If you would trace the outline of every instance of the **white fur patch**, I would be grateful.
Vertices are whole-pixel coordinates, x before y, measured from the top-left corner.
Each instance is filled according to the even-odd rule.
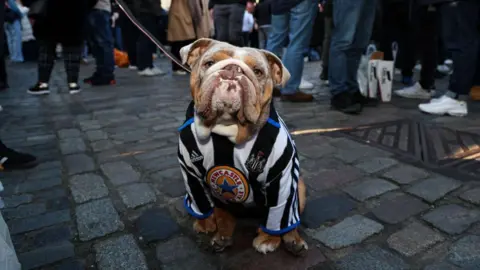
[[[253,246],[259,253],[265,254],[269,252],[273,252],[274,251],[278,248],[278,245],[275,245],[271,243],[263,243],[256,245],[255,244],[255,240]]]

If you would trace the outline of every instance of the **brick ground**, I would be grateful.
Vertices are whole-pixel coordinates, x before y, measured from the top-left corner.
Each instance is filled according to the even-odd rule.
[[[256,229],[249,223],[240,225],[235,236],[235,245],[224,253],[215,256],[207,251],[207,239],[195,235],[191,229],[191,220],[183,210],[181,200],[184,190],[176,158],[176,128],[183,121],[184,111],[190,99],[187,78],[168,76],[153,78],[139,78],[132,70],[116,70],[118,86],[94,88],[86,86],[81,94],[72,96],[67,93],[64,81],[63,65],[59,62],[52,79],[52,94],[44,97],[33,97],[25,93],[26,88],[36,80],[35,64],[12,65],[8,68],[12,88],[0,94],[0,102],[5,108],[0,115],[0,137],[9,146],[34,153],[40,158],[41,166],[25,172],[1,173],[0,177],[6,189],[3,195],[7,208],[2,210],[9,226],[20,259],[25,269],[249,269],[436,269],[480,269],[479,235],[480,227],[480,181],[459,175],[446,177],[417,162],[403,159],[396,154],[329,133],[319,133],[295,136],[302,159],[302,171],[309,189],[303,231],[311,247],[306,258],[293,258],[282,250],[265,256],[255,253],[250,246]],[[416,109],[417,102],[394,98],[393,102],[376,108],[366,108],[361,116],[348,116],[329,110],[327,89],[317,84],[314,91],[316,102],[308,104],[275,103],[291,130],[343,128],[408,118],[480,134],[479,105],[471,103],[471,115],[462,119],[422,115]],[[319,63],[308,63],[306,70],[307,78],[318,83]],[[82,77],[89,75],[92,66],[83,66]],[[168,69],[169,62],[160,59],[159,65]],[[439,81],[436,89],[445,89],[445,81]]]

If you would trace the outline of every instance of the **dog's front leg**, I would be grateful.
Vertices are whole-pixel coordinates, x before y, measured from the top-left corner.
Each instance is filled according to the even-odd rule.
[[[217,231],[211,240],[211,244],[215,252],[220,252],[233,244],[233,235],[236,224],[236,220],[234,216],[227,211],[223,209],[219,208],[214,208],[214,214],[216,218],[216,223]]]
[[[215,232],[217,229],[215,217],[215,213],[214,213],[205,219],[197,219],[194,221],[193,228],[195,232],[200,233],[204,233],[206,234]]]
[[[280,246],[281,242],[281,237],[279,236],[270,235],[264,232],[263,231],[263,230],[259,228],[257,237],[254,239],[253,243],[253,247],[259,252],[265,254],[268,252],[272,252],[274,251]]]
[[[285,248],[293,254],[297,256],[301,256],[305,254],[308,249],[308,246],[306,242],[301,237],[298,232],[298,228],[293,230],[283,235],[282,238],[285,244]]]

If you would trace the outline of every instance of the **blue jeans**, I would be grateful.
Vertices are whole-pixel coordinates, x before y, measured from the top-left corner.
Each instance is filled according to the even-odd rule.
[[[440,7],[442,22],[442,32],[445,46],[451,53],[455,67],[449,81],[449,90],[457,95],[468,95],[473,85],[480,85],[480,35],[478,31],[478,26],[480,22],[480,2],[477,0],[468,0],[464,1],[458,1],[456,5],[452,5],[448,3],[442,4]]]
[[[7,38],[7,43],[11,61],[16,62],[22,62],[25,60],[24,59],[22,51],[22,35],[21,24],[20,20],[15,20],[14,22],[10,23],[5,23],[5,30]]]
[[[331,40],[329,64],[329,81],[331,94],[336,95],[345,92],[351,92],[358,91],[357,73],[361,56],[369,42],[372,32],[377,0],[333,0],[333,26]]]
[[[114,43],[110,21],[110,13],[102,10],[93,9],[88,16],[89,33],[90,33],[89,39],[91,46],[92,53],[96,61],[96,70],[94,76],[109,79],[113,78],[114,68],[114,57],[113,53],[114,47]]]
[[[289,13],[278,15],[272,15],[270,35],[267,42],[267,49],[277,55],[280,55],[287,38],[290,40],[285,54],[282,60],[285,66],[292,76],[283,89],[281,89],[281,93],[285,95],[291,95],[296,93],[300,84],[304,66],[304,54],[309,46],[314,22],[318,7],[318,0],[304,0],[291,9]]]

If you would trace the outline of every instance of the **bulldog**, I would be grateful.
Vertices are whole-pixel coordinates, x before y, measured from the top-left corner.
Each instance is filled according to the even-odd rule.
[[[260,210],[262,222],[258,229],[258,234],[253,241],[253,246],[258,252],[265,253],[275,251],[283,241],[287,249],[296,255],[302,255],[308,248],[307,243],[301,238],[298,232],[300,216],[305,206],[305,185],[299,175],[299,162],[295,145],[284,123],[275,110],[272,100],[273,87],[285,84],[290,75],[278,57],[268,51],[249,48],[241,48],[210,39],[200,39],[195,42],[182,48],[180,52],[183,63],[191,67],[190,87],[193,100],[187,109],[186,120],[180,128],[178,156],[187,191],[184,204],[189,214],[196,218],[192,228],[199,233],[212,233],[211,246],[218,252],[233,244],[232,239],[236,223],[236,219],[230,210],[239,206],[249,211]]]

